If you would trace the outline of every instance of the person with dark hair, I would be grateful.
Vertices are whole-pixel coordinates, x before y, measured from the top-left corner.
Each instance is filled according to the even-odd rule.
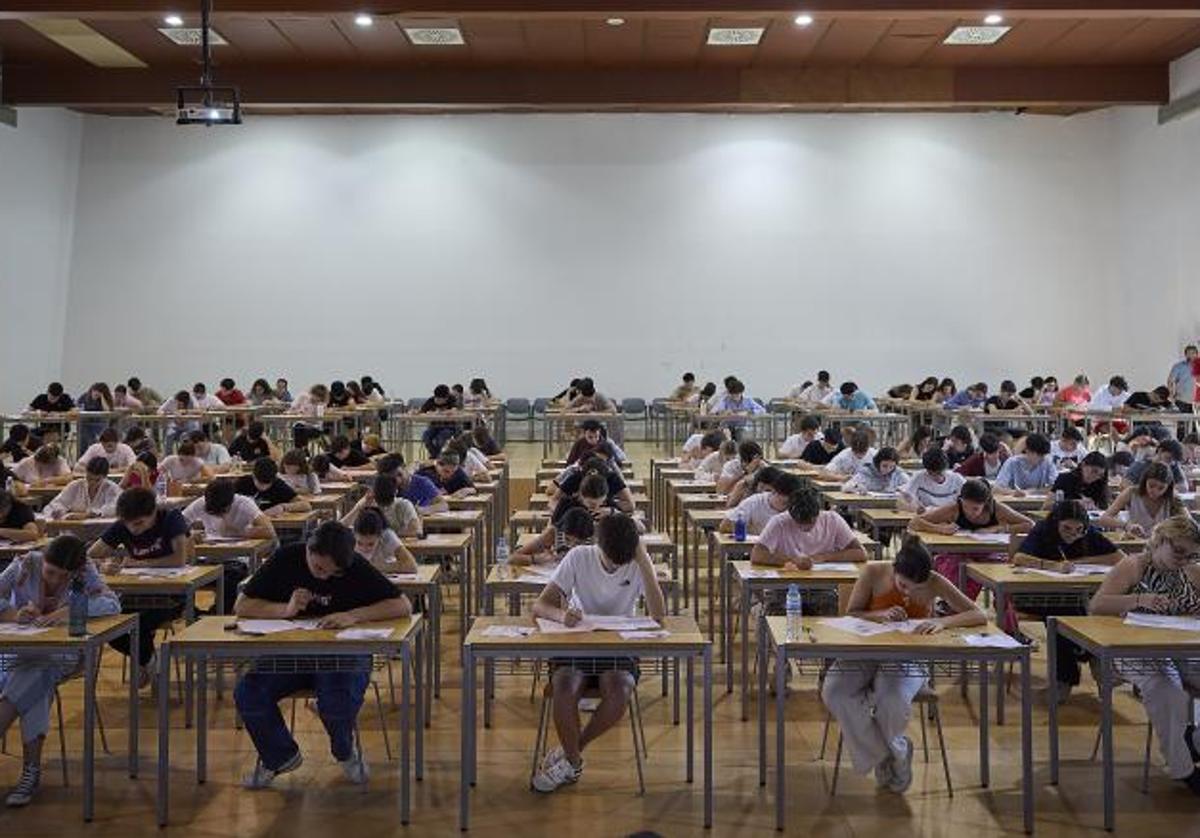
[[[32,455],[33,451],[36,446],[29,427],[19,422],[9,426],[7,438],[0,448],[0,456],[7,456],[13,464],[25,458]]]
[[[403,574],[416,573],[418,568],[415,558],[403,544],[399,535],[390,527],[382,512],[376,507],[368,507],[361,510],[354,522],[353,529],[357,553],[381,572]]]
[[[1087,408],[1092,411],[1105,412],[1111,412],[1121,410],[1129,397],[1129,386],[1124,376],[1114,375],[1106,387],[1098,389],[1092,397]]]
[[[329,446],[329,458],[331,463],[341,469],[356,468],[370,465],[370,460],[361,449],[355,447],[347,436],[339,435],[332,439]]]
[[[1200,376],[1200,351],[1195,345],[1190,344],[1184,348],[1183,358],[1171,366],[1166,383],[1170,399],[1174,401],[1177,411],[1185,413],[1193,413]]]
[[[729,438],[725,430],[712,430],[704,433],[693,434],[684,444],[680,457],[679,467],[684,468],[699,469],[707,459],[710,463],[717,458],[712,456],[718,452],[720,447]]]
[[[325,409],[329,406],[329,389],[325,384],[317,383],[291,401],[287,413],[312,418],[318,418],[323,417]]]
[[[954,379],[949,377],[945,377],[938,383],[938,387],[933,399],[934,403],[941,404],[958,393],[958,390]]]
[[[843,444],[841,429],[832,426],[825,429],[820,439],[815,439],[806,446],[800,456],[801,468],[810,470],[827,465],[846,448]]]
[[[440,452],[444,444],[458,432],[458,425],[454,422],[431,420],[422,435],[422,441],[431,458],[436,458]],[[423,414],[434,414],[448,412],[455,409],[454,397],[449,387],[444,384],[440,384],[435,387],[432,395],[421,407],[419,412]]]
[[[765,464],[765,456],[761,445],[752,440],[744,440],[738,444],[738,457],[725,463],[716,482],[716,491],[727,495],[726,507],[730,508],[737,505],[746,493],[754,476]]]
[[[275,457],[276,453],[266,433],[266,427],[261,421],[251,420],[243,430],[239,431],[229,445],[228,451],[231,456],[236,457],[245,462],[253,462],[261,457]]]
[[[987,400],[988,388],[986,382],[978,382],[967,386],[964,390],[953,395],[942,402],[942,407],[949,410],[978,410],[983,408]]]
[[[470,433],[475,447],[489,460],[507,461],[507,457],[485,422],[476,422]]]
[[[1136,411],[1164,411],[1173,409],[1168,388],[1164,386],[1158,386],[1148,391],[1144,390],[1131,392],[1124,405],[1127,410]]]
[[[114,515],[120,491],[116,483],[109,480],[109,462],[101,456],[86,463],[84,476],[71,482],[47,504],[43,511],[46,517],[55,520],[84,520],[97,517],[110,517]]]
[[[567,455],[566,462],[568,466],[572,465],[595,451],[605,439],[604,426],[598,419],[587,419],[579,424],[579,436],[575,441]]]
[[[923,402],[932,401],[938,389],[938,380],[936,376],[928,376],[918,384],[912,397],[912,401]]]
[[[619,514],[602,517],[596,525],[597,544],[576,546],[566,554],[532,608],[535,617],[575,627],[590,616],[632,616],[639,600],[644,597],[648,616],[661,623],[666,614],[666,604],[653,567],[633,519]],[[547,754],[533,780],[534,789],[545,794],[580,779],[584,766],[583,753],[590,743],[621,721],[637,683],[637,663],[633,657],[576,657],[551,662],[552,714],[560,745]],[[581,730],[578,703],[587,688],[598,689],[601,699],[586,728]]]
[[[682,377],[682,383],[673,389],[668,400],[679,402],[686,402],[694,394],[698,392],[698,388],[695,382],[695,375],[690,372],[685,372]]]
[[[1136,537],[1146,537],[1158,523],[1186,512],[1185,507],[1176,495],[1175,486],[1168,466],[1159,462],[1148,462],[1140,469],[1137,484],[1130,486],[1125,486],[1112,503],[1095,522],[1097,526],[1125,531]]]
[[[350,476],[332,464],[327,454],[320,453],[313,456],[310,462],[311,473],[321,482],[335,482],[346,483],[353,482]]]
[[[617,413],[617,407],[614,401],[604,394],[597,390],[593,381],[590,377],[585,377],[579,383],[577,396],[571,402],[568,409],[574,412],[597,413]]]
[[[234,379],[226,377],[219,382],[219,388],[215,395],[218,400],[225,405],[232,406],[245,404],[247,400],[245,395],[236,385]]]
[[[1014,382],[1006,379],[1002,381],[998,393],[988,398],[983,406],[986,414],[1027,414],[1031,412],[1028,405],[1017,393],[1017,388]],[[988,426],[996,423],[985,423],[985,429],[990,430]]]
[[[355,535],[341,523],[328,521],[318,526],[307,542],[281,547],[247,582],[233,609],[238,618],[280,619],[315,618],[323,629],[341,629],[361,623],[401,619],[413,613],[409,600],[371,564],[355,553]],[[234,694],[237,709],[260,757],[254,769],[242,782],[247,789],[266,789],[278,775],[296,770],[303,761],[300,750],[278,708],[279,701],[303,689],[316,693],[316,709],[329,736],[331,752],[349,781],[362,785],[368,778],[367,767],[355,745],[354,724],[369,682],[371,657],[365,655],[351,671],[291,672],[250,671],[239,679]]]
[[[780,567],[786,570],[810,570],[815,563],[844,562],[864,562],[868,559],[864,548],[853,531],[841,516],[834,512],[822,509],[819,493],[807,483],[790,495],[787,513],[773,516],[763,530],[751,553],[751,561],[756,564]]]
[[[1047,509],[1061,493],[1061,500],[1080,500],[1089,511],[1105,510],[1110,504],[1108,481],[1108,460],[1099,450],[1087,453],[1076,469],[1059,473],[1052,487],[1053,493],[1047,500]]]
[[[1047,490],[1052,486],[1057,475],[1057,469],[1049,459],[1050,443],[1046,437],[1038,433],[1031,433],[1024,440],[1024,449],[1021,454],[1009,457],[1000,468],[994,484],[998,493],[1021,497],[1028,491]]]
[[[274,460],[266,456],[254,461],[251,474],[238,477],[234,485],[237,494],[250,497],[260,509],[269,517],[274,517],[291,512],[308,512],[312,508],[308,501],[298,497],[297,493],[278,475],[278,467]]]
[[[143,384],[137,376],[131,377],[127,380],[127,386],[128,394],[141,403],[143,409],[151,410],[163,403],[164,399],[158,391],[148,386]]]
[[[975,453],[974,438],[970,428],[964,425],[956,425],[951,430],[942,447],[946,455],[949,467],[953,468],[970,457]]]
[[[900,508],[922,515],[928,510],[954,504],[965,481],[961,474],[950,471],[946,452],[940,448],[932,447],[922,455],[922,470],[917,472],[901,487],[898,502]]]
[[[549,493],[551,503],[556,506],[563,497],[573,496],[579,491],[582,480],[592,473],[603,477],[607,486],[607,502],[621,511],[632,513],[635,507],[632,493],[628,488],[618,468],[602,454],[602,448],[598,448],[596,452],[562,471],[552,482]]]
[[[136,460],[136,454],[131,446],[121,442],[117,429],[110,427],[103,430],[99,435],[96,442],[87,448],[77,461],[74,468],[77,473],[83,473],[89,463],[97,458],[104,459],[112,471],[124,471]]]
[[[205,464],[198,454],[195,443],[188,438],[177,446],[176,453],[164,458],[160,464],[159,470],[167,475],[168,480],[177,483],[186,483],[211,479],[214,475],[213,470]]]
[[[821,697],[828,711],[837,719],[854,769],[862,775],[874,772],[878,786],[902,795],[912,783],[913,742],[905,735],[915,696],[926,685],[930,671],[924,666],[914,665],[900,668],[864,662],[849,668],[832,667],[826,674]],[[849,598],[848,615],[873,622],[912,624],[914,634],[933,634],[949,628],[964,628],[986,625],[986,615],[945,577],[932,569],[932,558],[917,538],[908,536],[892,562],[870,562],[862,569]],[[934,607],[939,604],[948,612],[938,617]]]
[[[6,489],[0,488],[0,538],[15,543],[34,542],[40,538],[41,532],[32,509]]]
[[[75,405],[74,401],[70,395],[66,393],[62,384],[58,382],[53,382],[48,385],[46,392],[39,395],[33,399],[29,405],[31,411],[43,413],[64,413],[74,409]]]
[[[1074,425],[1067,425],[1062,431],[1059,437],[1051,443],[1049,451],[1049,459],[1057,470],[1074,469],[1088,452],[1088,450],[1082,431]],[[1028,443],[1028,437],[1025,442],[1026,447]]]
[[[873,399],[858,387],[854,381],[847,381],[842,383],[837,393],[831,392],[821,403],[837,411],[850,412],[877,412],[878,409]]]
[[[789,390],[789,396],[802,403],[810,405],[819,405],[824,403],[826,399],[835,394],[832,386],[830,373],[826,370],[819,370],[815,382],[807,382],[802,386]]]
[[[72,583],[79,578],[86,598],[88,617],[110,616],[120,613],[120,602],[87,559],[84,542],[75,535],[59,535],[41,551],[32,552],[9,563],[0,574],[0,622],[46,627],[66,624],[69,612],[68,604]],[[0,672],[0,736],[4,736],[15,721],[20,721],[22,745],[22,773],[6,799],[8,807],[21,807],[30,803],[40,784],[42,748],[49,730],[51,704],[58,684],[79,669],[81,662],[78,652],[51,655],[11,653]]]
[[[846,479],[853,475],[863,465],[872,461],[876,451],[871,445],[872,436],[870,430],[863,426],[855,426],[843,432],[843,437],[849,445],[840,451],[824,466],[823,470],[826,475],[839,477]]]
[[[217,479],[207,485],[203,496],[189,504],[183,511],[183,516],[193,530],[196,541],[236,540],[249,539],[275,541],[276,531],[268,516],[248,497],[236,493],[233,481],[229,479]],[[246,560],[238,557],[217,560],[210,562],[223,565],[224,589],[223,614],[232,613],[239,585],[248,575]],[[199,563],[210,563],[207,559]]]
[[[1189,488],[1189,482],[1181,466],[1184,456],[1183,446],[1176,439],[1166,439],[1159,443],[1151,457],[1137,461],[1127,470],[1122,479],[1122,486],[1126,488],[1137,485],[1152,462],[1156,462],[1166,466],[1171,476],[1176,492],[1187,492]]]
[[[413,503],[403,497],[398,496],[399,487],[396,478],[387,474],[377,474],[368,490],[342,518],[340,522],[349,527],[354,527],[359,516],[368,509],[375,509],[383,516],[386,524],[401,538],[420,537],[423,531],[423,523]]]
[[[934,431],[930,425],[917,425],[912,431],[908,438],[901,443],[898,449],[899,456],[903,459],[919,459],[929,447],[935,444]]]
[[[386,394],[381,384],[369,375],[364,375],[360,377],[359,384],[364,395],[370,399],[373,395],[377,396],[380,401],[386,399]]]
[[[899,456],[895,448],[887,446],[878,450],[869,462],[861,464],[858,469],[842,486],[842,491],[859,494],[882,493],[896,493],[908,481],[908,474],[898,466]]]
[[[195,409],[203,411],[219,411],[225,406],[223,402],[214,395],[207,392],[206,385],[202,382],[198,382],[193,385],[191,394],[192,398],[192,403]]]
[[[813,414],[807,414],[800,418],[796,433],[788,436],[778,447],[778,456],[787,459],[799,459],[807,447],[813,442],[823,438],[820,418]]]
[[[727,416],[721,425],[728,429],[733,439],[738,440],[748,424],[746,417],[766,414],[766,408],[755,399],[746,394],[746,384],[735,378],[728,383],[725,395],[716,402],[709,412],[714,415]]]
[[[753,485],[753,491],[735,507],[726,510],[724,518],[719,524],[719,531],[729,533],[734,531],[736,521],[739,515],[744,516],[747,526],[747,532],[752,535],[760,534],[772,517],[787,511],[791,495],[801,486],[800,477],[772,466],[766,466],[759,470]]]
[[[119,487],[122,491],[132,488],[144,488],[153,489],[157,483],[158,475],[158,461],[153,451],[147,450],[138,454],[134,463],[126,472],[120,482]]]
[[[289,383],[287,379],[280,377],[276,381],[273,393],[277,400],[285,404],[290,404],[293,400],[289,387]]]
[[[512,557],[514,564],[522,565],[553,562],[562,557],[571,545],[567,537],[566,520],[575,513],[585,514],[592,522],[619,511],[614,506],[609,493],[609,486],[601,474],[593,472],[585,475],[580,481],[577,491],[562,496],[554,506],[549,523],[538,536],[514,552]]]
[[[279,402],[268,381],[264,378],[258,378],[252,384],[251,389],[247,397],[249,403],[253,406],[262,406]]]
[[[994,480],[997,476],[1003,464],[1011,454],[1007,445],[1003,444],[995,433],[987,431],[979,436],[977,449],[974,453],[959,463],[954,470],[959,474],[965,477],[976,477]]]
[[[97,563],[102,574],[117,574],[124,568],[149,567],[184,567],[192,556],[192,543],[189,537],[189,525],[177,509],[159,509],[154,491],[149,488],[131,488],[123,491],[117,500],[116,519],[88,549],[88,556]],[[164,608],[132,609],[139,616],[138,651],[142,689],[152,683],[157,667],[157,658],[154,642],[155,634],[161,626],[174,620],[180,613],[179,606]],[[109,644],[123,654],[130,655],[130,639],[124,636]],[[126,557],[117,558],[121,552]]]
[[[424,467],[418,470],[417,475],[424,477],[434,483],[439,492],[449,497],[465,497],[476,493],[473,481],[468,477],[461,465],[457,454],[443,450],[432,465]]]
[[[32,487],[64,485],[71,479],[71,469],[56,444],[42,444],[32,455],[14,464],[11,471],[16,480]]]
[[[226,472],[232,467],[232,457],[225,445],[212,441],[207,431],[201,429],[189,433],[186,438],[193,444],[197,456],[215,475]]]
[[[299,495],[317,495],[321,493],[321,482],[319,477],[314,473],[306,450],[294,447],[284,454],[280,461],[279,468],[279,477]]]

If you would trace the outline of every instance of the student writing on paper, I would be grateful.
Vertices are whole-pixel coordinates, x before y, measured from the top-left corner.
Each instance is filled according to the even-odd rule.
[[[644,596],[648,615],[660,623],[666,615],[665,602],[652,565],[633,520],[623,515],[603,516],[596,526],[597,545],[578,546],[568,552],[534,605],[533,616],[571,626],[579,623],[585,615],[612,616],[632,616],[638,601]],[[551,661],[553,718],[560,744],[545,756],[533,781],[534,789],[545,794],[580,779],[584,765],[583,752],[589,744],[621,720],[636,686],[638,669],[635,657],[573,657]],[[586,690],[599,691],[600,703],[586,726],[581,729],[578,705]]]
[[[1187,513],[1171,517],[1154,528],[1144,552],[1124,558],[1107,575],[1090,604],[1091,614],[1122,616],[1134,611],[1181,616],[1200,616],[1200,526]],[[1154,662],[1139,661],[1134,665],[1116,664],[1117,675],[1137,687],[1157,738],[1169,776],[1186,784],[1193,793],[1200,796],[1200,736],[1191,720],[1192,694],[1200,692],[1200,673],[1182,667],[1170,658]]]
[[[74,579],[80,577],[88,600],[88,613],[92,618],[120,613],[120,604],[116,596],[105,584],[87,558],[84,542],[74,535],[62,535],[51,541],[44,551],[31,553],[10,563],[0,575],[0,621],[43,626],[61,625],[67,621],[69,589]],[[22,743],[22,770],[18,781],[5,800],[9,807],[20,807],[30,803],[40,784],[42,747],[49,729],[51,701],[57,684],[78,669],[81,662],[77,653],[40,654],[20,653],[11,657],[0,673],[0,735],[4,735],[15,720],[20,719]]]
[[[780,567],[786,570],[810,570],[814,562],[866,562],[866,552],[853,531],[841,516],[834,512],[821,509],[820,498],[816,490],[809,485],[804,485],[790,496],[787,512],[771,517],[751,551],[751,560],[753,564]]]
[[[410,501],[397,495],[398,487],[395,478],[385,474],[377,474],[373,480],[369,489],[340,521],[345,525],[353,528],[359,516],[368,507],[377,510],[384,518],[389,528],[400,538],[410,538],[422,536],[423,523],[416,509]]]
[[[232,479],[217,479],[205,487],[204,496],[188,505],[181,513],[195,533],[194,539],[201,544],[206,540],[225,539],[275,540],[276,532],[270,519],[248,496],[236,494]],[[237,594],[237,586],[248,576],[246,560],[241,557],[232,557],[222,561],[224,580],[224,613],[231,613]]]
[[[14,498],[10,492],[0,487],[0,538],[7,541],[19,543],[36,541],[40,536],[40,530],[33,512],[29,506],[21,501]]]
[[[760,534],[772,517],[787,511],[791,495],[800,487],[800,477],[772,466],[768,466],[759,471],[755,485],[755,492],[744,499],[734,508],[726,510],[724,517],[718,528],[721,533],[734,533],[736,520],[739,514],[744,516],[747,526],[747,532],[752,535]]]
[[[1096,521],[1097,526],[1114,529],[1123,529],[1133,536],[1144,537],[1160,522],[1185,512],[1183,504],[1178,500],[1168,467],[1164,464],[1151,462],[1143,469],[1135,486],[1124,488],[1112,503]]]
[[[109,517],[115,514],[116,503],[121,491],[117,485],[108,479],[110,465],[108,460],[97,456],[86,464],[84,476],[71,482],[47,504],[44,510],[45,516],[52,519],[83,520],[94,517]]]
[[[571,549],[582,544],[589,544],[594,537],[595,522],[589,510],[578,505],[568,504],[556,510],[551,522],[543,532],[511,554],[511,563],[515,566],[545,565],[557,563]]]
[[[382,512],[374,507],[367,507],[358,514],[353,526],[356,552],[378,570],[385,573],[402,573],[411,574],[417,572],[417,563],[414,556],[403,544],[399,536],[389,525]]]
[[[307,542],[282,547],[249,579],[234,608],[238,617],[268,619],[318,618],[320,628],[341,629],[360,623],[397,619],[411,615],[411,603],[378,571],[355,552],[355,537],[348,528],[330,520],[321,524]],[[243,785],[250,790],[269,787],[276,776],[298,769],[304,759],[278,708],[279,701],[303,689],[315,692],[317,710],[329,736],[331,752],[347,779],[356,784],[365,783],[369,772],[354,744],[354,724],[370,680],[370,656],[365,656],[355,671],[292,673],[250,671],[239,679],[234,692],[236,705],[260,758],[253,771],[244,778]]]
[[[912,701],[928,680],[928,669],[916,664],[898,671],[863,662],[847,669],[830,668],[822,686],[822,700],[840,725],[855,770],[863,775],[874,771],[878,786],[902,795],[912,782],[913,743],[904,733],[910,716]],[[848,605],[848,615],[881,623],[921,620],[914,633],[931,635],[946,628],[985,625],[986,615],[947,579],[932,570],[932,558],[917,538],[909,536],[892,562],[873,562],[866,565],[856,581]],[[934,617],[934,605],[940,601],[952,612],[945,616]]]
[[[251,498],[266,515],[273,518],[283,514],[306,512],[312,510],[309,502],[299,497],[289,485],[279,477],[277,463],[268,457],[261,457],[254,461],[251,474],[237,478],[234,486],[237,493]]]
[[[895,448],[888,446],[879,449],[870,461],[860,465],[854,474],[842,485],[842,491],[856,494],[881,493],[895,493],[908,481],[908,474],[898,467],[899,455]]]
[[[105,460],[113,471],[123,471],[133,464],[136,455],[132,447],[120,441],[117,430],[111,427],[103,430],[100,434],[96,442],[86,449],[75,464],[75,470],[76,474],[82,474],[89,463],[98,458]]]

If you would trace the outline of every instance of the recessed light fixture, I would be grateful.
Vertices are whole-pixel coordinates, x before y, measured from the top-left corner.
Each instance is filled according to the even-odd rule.
[[[370,14],[360,13],[355,17],[354,21],[357,26],[363,28],[367,28],[372,26],[374,22],[373,18]]]
[[[758,44],[765,30],[761,27],[714,27],[709,30],[706,44],[716,46],[749,46]]]
[[[176,27],[182,26],[184,22],[182,17],[177,14],[169,14],[164,19],[165,26]]]
[[[611,17],[606,19],[606,24],[613,27],[618,27],[623,25],[627,22],[624,18],[618,17]]]
[[[949,45],[982,46],[996,44],[1012,27],[1002,26],[960,26],[955,29],[944,39],[943,43]]]
[[[989,26],[996,26],[1003,23],[1004,19],[1002,15],[998,13],[991,13],[984,17],[984,23]]]
[[[417,46],[444,46],[465,45],[465,40],[460,29],[452,26],[440,26],[436,27],[405,27],[404,31],[411,44]]]
[[[794,19],[794,23],[798,26],[805,27],[812,25],[815,19],[809,14],[800,14]]]

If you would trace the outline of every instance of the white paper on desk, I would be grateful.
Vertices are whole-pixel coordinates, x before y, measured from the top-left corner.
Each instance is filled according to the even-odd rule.
[[[240,536],[231,536],[213,535],[205,534],[204,538],[200,546],[207,544],[219,545],[224,544],[236,543],[247,540]]]
[[[1008,533],[990,533],[963,531],[955,534],[978,542],[1007,545],[1011,539]]]
[[[813,563],[811,570],[815,571],[828,572],[856,572],[858,567],[855,563],[829,562]]]
[[[1200,631],[1200,618],[1131,612],[1124,618],[1124,624],[1138,627],[1190,631]]]
[[[656,630],[661,628],[657,621],[648,617],[609,616],[585,615],[584,621],[589,624],[596,630],[621,631]]]
[[[1012,648],[1019,648],[1023,645],[1018,641],[1007,634],[972,634],[968,635],[963,635],[963,640],[967,645],[975,647]]]
[[[586,622],[582,622],[572,626],[568,626],[563,623],[543,618],[537,618],[537,627],[538,631],[544,634],[554,634],[587,633],[592,631],[593,627]]]
[[[865,494],[870,498],[887,499],[894,499],[898,498],[898,492],[890,491],[869,491]]]
[[[821,623],[836,629],[864,637],[894,632],[910,633],[915,627],[919,621],[909,621],[889,623],[880,623],[850,616],[822,619]]]
[[[26,636],[42,634],[50,630],[48,627],[40,627],[15,623],[0,623],[0,635],[15,636]]]
[[[518,577],[518,581],[522,581],[526,580],[547,582],[551,580],[556,569],[556,566],[545,567],[543,566],[530,566],[521,569]]]
[[[238,630],[243,634],[262,635],[300,630],[317,630],[319,621],[314,619],[302,620],[255,619],[241,619],[237,621]]]
[[[132,567],[128,568],[123,568],[119,571],[119,575],[136,577],[159,578],[171,578],[186,575],[190,569],[185,567]]]
[[[622,639],[634,640],[647,639],[656,639],[668,637],[671,633],[663,628],[658,630],[640,630],[620,631],[619,634]]]
[[[1110,568],[1102,565],[1079,565],[1074,567],[1072,571],[1068,572],[1050,570],[1039,568],[1022,568],[1023,572],[1054,578],[1064,579],[1086,577],[1106,574]]]
[[[416,581],[419,579],[419,574],[414,572],[415,573],[405,573],[387,574],[386,578],[395,585],[395,583]]]
[[[393,634],[393,628],[349,628],[338,632],[335,637],[342,640],[379,640],[386,639]]]
[[[1078,563],[1074,565],[1074,570],[1083,575],[1105,575],[1111,570],[1111,566],[1099,564]]]
[[[778,570],[768,569],[749,568],[744,571],[744,577],[749,578],[776,579],[781,576]]]
[[[510,638],[527,636],[532,634],[536,631],[535,627],[519,625],[493,625],[488,627],[482,632],[483,636],[492,637],[506,637]]]

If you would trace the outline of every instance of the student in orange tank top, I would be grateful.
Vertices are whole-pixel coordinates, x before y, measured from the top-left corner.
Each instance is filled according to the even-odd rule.
[[[912,782],[913,743],[904,733],[910,717],[912,701],[928,680],[927,666],[917,664],[885,668],[869,662],[859,662],[846,669],[831,668],[826,675],[821,698],[839,724],[855,770],[862,775],[874,771],[878,786],[902,795]],[[931,556],[917,538],[908,536],[893,562],[872,562],[865,565],[854,587],[848,604],[848,615],[883,623],[918,621],[912,632],[931,635],[946,628],[985,625],[986,615],[945,577],[933,571]],[[934,617],[939,600],[949,612],[946,616]]]

